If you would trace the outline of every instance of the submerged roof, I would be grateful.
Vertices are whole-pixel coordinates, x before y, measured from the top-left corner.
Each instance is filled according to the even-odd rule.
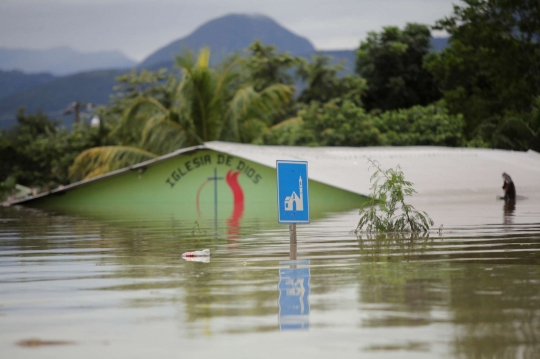
[[[419,195],[446,195],[493,191],[502,192],[502,173],[506,172],[511,176],[518,189],[518,194],[523,190],[540,192],[540,154],[534,151],[522,152],[502,150],[470,148],[424,147],[307,147],[285,146],[265,146],[220,142],[215,141],[199,146],[181,149],[161,157],[90,179],[59,188],[49,193],[61,192],[154,164],[182,154],[205,149],[209,149],[239,157],[270,167],[276,168],[276,160],[306,160],[309,164],[309,178],[329,185],[363,195],[369,195],[371,186],[370,179],[373,172],[367,159],[377,160],[383,169],[394,168],[399,165],[405,174],[405,178],[413,183]],[[11,204],[23,203],[49,194],[48,193],[12,202]]]
[[[399,165],[403,171],[407,180],[412,182],[419,195],[447,194],[488,191],[502,192],[502,173],[506,172],[511,176],[518,189],[540,190],[540,154],[534,151],[522,152],[492,149],[433,147],[306,147],[282,146],[264,146],[219,142],[207,142],[204,147],[237,156],[274,168],[277,160],[307,160],[309,164],[309,178],[324,183],[353,192],[365,195],[370,193],[370,179],[373,172],[367,159],[377,160],[383,169],[394,168]]]

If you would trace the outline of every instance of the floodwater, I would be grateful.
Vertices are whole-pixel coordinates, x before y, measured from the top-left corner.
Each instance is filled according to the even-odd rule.
[[[187,223],[171,220],[145,222],[144,218],[115,218],[105,221],[14,207],[0,208],[0,357],[5,358],[181,358],[455,358],[540,358],[540,196],[531,193],[519,198],[515,206],[506,206],[492,194],[476,193],[461,197],[450,194],[432,198],[418,198],[415,204],[435,219],[435,229],[425,238],[357,238],[352,232],[358,219],[358,212],[330,213],[323,219],[298,227],[297,260],[292,262],[287,228],[265,220],[242,223],[237,238],[226,237],[226,228],[218,227],[217,234],[211,223]],[[187,261],[180,256],[185,251],[208,248],[213,252],[207,262]]]

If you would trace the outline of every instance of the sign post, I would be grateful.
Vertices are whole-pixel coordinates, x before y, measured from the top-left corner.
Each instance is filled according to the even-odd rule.
[[[289,228],[291,251],[291,260],[296,259],[296,223],[310,223],[309,210],[308,170],[308,165],[307,161],[300,161],[276,160],[277,178],[278,221],[278,223],[289,224]],[[292,258],[294,252],[294,258]]]
[[[289,225],[290,243],[290,260],[296,260],[297,258],[297,245],[296,228],[296,224],[291,224]]]

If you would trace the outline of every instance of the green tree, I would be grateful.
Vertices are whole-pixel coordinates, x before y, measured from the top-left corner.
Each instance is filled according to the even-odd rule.
[[[391,146],[429,145],[436,146],[461,146],[467,144],[463,136],[464,122],[462,115],[453,115],[449,113],[443,102],[438,102],[428,106],[417,106],[407,109],[388,111],[381,113],[367,113],[362,107],[356,106],[352,101],[331,101],[323,104],[314,101],[298,113],[298,117],[283,122],[274,126],[264,133],[257,143],[279,145],[340,146],[376,146],[380,145]]]
[[[154,71],[142,70],[138,72],[134,70],[121,76],[116,77],[117,84],[113,88],[114,92],[110,97],[110,104],[100,109],[99,114],[100,118],[105,120],[105,123],[115,128],[121,120],[127,108],[131,106],[135,100],[144,97],[154,98],[168,108],[172,102],[170,89],[174,84],[178,74],[162,69]],[[109,139],[110,142],[121,145],[133,145],[139,143],[141,139],[140,129],[136,126],[122,126],[115,131]]]
[[[299,102],[308,104],[313,101],[324,103],[334,99],[339,99],[351,101],[358,106],[362,106],[362,96],[366,89],[366,81],[358,76],[349,75],[343,76],[338,76],[338,73],[343,70],[343,64],[332,65],[330,61],[330,57],[319,54],[313,56],[310,62],[303,60],[300,63],[297,73],[300,79],[305,83],[305,87],[302,91],[298,99]]]
[[[239,62],[240,71],[241,75],[240,80],[240,86],[251,86],[256,91],[261,91],[269,87],[277,84],[286,85],[295,88],[298,82],[295,76],[295,71],[302,62],[301,58],[294,56],[287,52],[278,52],[274,45],[266,46],[257,39],[245,50],[245,55]],[[252,134],[250,138],[258,136],[267,127],[281,122],[296,115],[296,104],[292,96],[290,101],[268,113],[264,116],[262,113],[258,115],[260,121],[256,123],[252,123],[248,132]],[[265,125],[261,126],[261,120]]]
[[[99,128],[92,128],[85,123],[77,124],[70,133],[64,128],[58,126],[58,122],[52,120],[42,113],[32,114],[27,114],[21,109],[17,116],[18,124],[8,131],[3,131],[0,136],[0,182],[8,182],[12,180],[20,184],[30,187],[36,187],[45,190],[54,188],[61,184],[68,184],[68,169],[75,157],[82,151],[88,148],[100,145],[103,134]]]
[[[297,57],[291,55],[287,52],[279,54],[274,46],[266,46],[256,39],[247,49],[247,55],[242,63],[244,74],[244,83],[249,83],[256,91],[260,91],[274,84],[282,84],[292,86],[295,82],[292,70],[300,64],[301,60]]]
[[[0,155],[1,160],[0,173],[0,179],[3,181],[10,177],[15,178],[16,182],[26,186],[32,186],[47,187],[52,185],[55,179],[51,174],[52,170],[51,165],[55,158],[59,155],[52,139],[56,138],[58,134],[56,122],[50,120],[46,115],[39,113],[32,115],[28,115],[21,109],[17,115],[17,124],[9,131],[3,131],[1,136]]]
[[[426,60],[426,66],[434,75],[443,93],[450,110],[454,113],[462,113],[466,120],[466,133],[468,138],[486,142],[492,146],[513,149],[527,149],[531,144],[528,139],[534,138],[534,131],[528,131],[526,127],[534,126],[532,113],[536,98],[540,95],[540,3],[536,0],[464,0],[464,5],[455,5],[453,14],[437,22],[434,28],[448,32],[451,36],[449,46],[442,52],[430,55]]]
[[[304,127],[307,133],[302,140],[302,144],[328,146],[372,146],[381,145],[381,132],[374,126],[373,117],[366,113],[362,107],[356,106],[354,102],[350,101],[345,101],[335,100],[324,104],[313,102],[303,111],[298,114],[303,120]]]
[[[427,26],[419,24],[407,24],[403,30],[396,27],[384,27],[382,33],[370,32],[366,40],[362,41],[357,52],[356,71],[359,75],[367,80],[368,89],[363,99],[367,110],[378,109],[385,111],[394,109],[407,108],[417,105],[427,105],[439,99],[440,95],[434,82],[433,77],[423,66],[424,58],[430,49],[430,31]]]
[[[134,146],[109,146],[89,149],[80,154],[74,162],[71,171],[72,177],[77,179],[92,177],[109,171],[156,157],[180,148],[203,143],[207,141],[220,140],[249,142],[266,125],[262,118],[282,107],[292,99],[292,87],[282,84],[273,84],[257,92],[252,84],[239,87],[239,74],[236,68],[238,61],[235,57],[213,68],[209,66],[210,51],[204,48],[196,59],[190,52],[176,58],[176,64],[183,71],[181,80],[169,79],[167,88],[169,92],[164,98],[171,100],[167,103],[160,99],[148,96],[141,96],[134,99],[126,110],[115,131],[119,131],[126,126],[141,134],[139,143]]]
[[[381,141],[383,145],[400,146],[446,146],[455,147],[467,145],[464,134],[464,129],[465,123],[462,115],[451,115],[442,100],[433,104],[426,106],[416,106],[406,109],[387,111],[376,116],[374,123],[378,130],[382,133],[382,137]]]

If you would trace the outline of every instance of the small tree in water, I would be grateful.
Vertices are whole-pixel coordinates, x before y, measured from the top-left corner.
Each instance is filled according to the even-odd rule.
[[[405,180],[404,175],[399,165],[394,169],[383,170],[378,161],[368,159],[375,171],[371,178],[372,185],[371,188],[372,192],[369,200],[364,203],[359,211],[361,216],[356,229],[356,233],[364,231],[368,233],[381,232],[399,232],[422,233],[427,232],[434,223],[426,212],[416,210],[412,205],[405,203],[405,197],[410,196],[417,192],[413,189],[411,182]]]

